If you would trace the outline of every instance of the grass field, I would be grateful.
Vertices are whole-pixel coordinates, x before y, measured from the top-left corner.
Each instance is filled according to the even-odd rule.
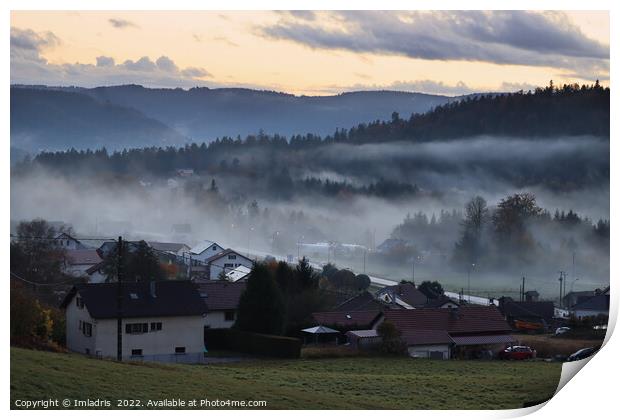
[[[269,409],[496,409],[521,408],[524,402],[539,401],[552,396],[558,383],[561,371],[561,363],[531,362],[434,361],[405,358],[347,358],[300,360],[263,360],[248,362],[200,366],[152,364],[132,364],[92,359],[80,355],[53,353],[11,348],[11,401],[14,408],[16,400],[68,399],[107,399],[115,406],[117,399],[140,399],[144,405],[148,401],[168,398],[195,399],[265,400]]]

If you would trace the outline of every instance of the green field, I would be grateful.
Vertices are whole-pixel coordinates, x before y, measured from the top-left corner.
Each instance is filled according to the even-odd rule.
[[[549,398],[555,391],[561,372],[561,363],[531,362],[434,361],[403,358],[342,358],[295,360],[262,360],[204,366],[120,363],[94,359],[72,354],[62,354],[11,348],[11,402],[14,409],[16,400],[71,399],[107,399],[115,406],[117,399],[140,399],[144,406],[148,401],[175,398],[186,400],[265,400],[269,409],[496,409],[519,408],[526,402]]]

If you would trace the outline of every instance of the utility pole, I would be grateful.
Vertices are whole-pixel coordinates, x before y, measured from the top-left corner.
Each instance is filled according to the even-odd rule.
[[[559,271],[560,275],[559,279],[560,285],[559,307],[562,307],[563,303],[562,301],[563,299],[563,288],[564,278],[565,274],[564,271]]]
[[[521,301],[522,303],[525,299],[525,276],[523,276],[522,279],[522,288],[521,297]]]
[[[122,301],[123,296],[122,291],[122,278],[123,250],[123,243],[122,236],[119,236],[118,240],[117,251],[118,252],[117,259],[117,359],[119,362],[122,361]]]

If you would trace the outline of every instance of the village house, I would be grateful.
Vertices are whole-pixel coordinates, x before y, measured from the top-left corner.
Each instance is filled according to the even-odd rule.
[[[429,299],[412,284],[410,283],[401,283],[393,286],[387,286],[379,290],[376,294],[377,299],[388,304],[395,304],[405,309],[412,309],[425,306]]]
[[[88,270],[92,267],[100,263],[102,260],[96,250],[92,249],[67,249],[65,253],[64,270],[65,274],[76,277],[89,277]]]
[[[199,291],[201,297],[206,305],[207,311],[204,320],[204,328],[231,328],[236,321],[240,297],[246,288],[246,282],[241,282],[213,281],[200,284]]]
[[[181,243],[165,242],[161,242],[149,241],[148,245],[155,250],[161,253],[168,253],[179,257],[183,257],[186,253],[190,252],[190,248],[188,245]]]
[[[195,285],[189,282],[177,281],[162,281],[160,282],[134,282],[122,284],[122,354],[124,360],[194,363],[204,362],[204,319],[207,308]],[[117,283],[75,285],[65,298],[61,306],[66,312],[66,333],[67,347],[70,351],[106,358],[115,358],[117,354]]]
[[[55,244],[60,247],[66,250],[80,250],[87,249],[88,247],[75,238],[68,234],[63,232],[56,236],[54,240]]]
[[[609,308],[610,298],[609,294],[599,294],[588,298],[590,299],[583,300],[578,303],[571,309],[571,313],[578,319],[601,316],[608,317],[609,313]]]
[[[186,257],[192,260],[192,265],[197,265],[202,263],[206,263],[209,258],[225,250],[224,248],[212,241],[205,240],[190,249]]]
[[[342,311],[320,312],[313,313],[312,316],[317,325],[326,326],[337,330],[344,334],[347,331],[353,330],[370,329],[376,324],[382,316],[382,312],[379,310],[359,310],[355,311]]]
[[[212,256],[205,261],[205,265],[207,266],[208,280],[217,280],[222,272],[227,273],[240,266],[252,269],[254,262],[250,259],[231,249],[227,249]]]
[[[499,299],[499,304],[498,308],[508,323],[516,330],[532,331],[539,330],[546,330],[554,326],[554,320],[555,314],[553,301],[527,301],[517,302],[508,297],[503,297]]]
[[[496,353],[515,341],[510,334],[511,328],[495,306],[481,306],[473,305],[449,309],[424,308],[413,310],[385,310],[383,315],[373,327],[375,331],[382,322],[392,322],[401,333],[410,356],[414,357],[448,359],[454,357],[473,358]]]

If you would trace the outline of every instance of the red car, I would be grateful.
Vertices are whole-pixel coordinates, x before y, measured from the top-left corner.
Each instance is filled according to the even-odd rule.
[[[519,360],[532,359],[536,357],[536,351],[529,347],[525,346],[510,346],[505,349],[499,353],[499,358],[505,360]]]

